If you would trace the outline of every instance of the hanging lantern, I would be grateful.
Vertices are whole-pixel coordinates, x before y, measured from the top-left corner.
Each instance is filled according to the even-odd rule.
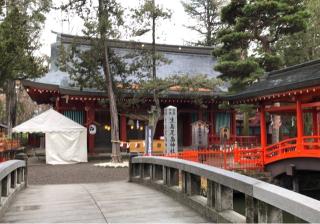
[[[107,125],[105,125],[104,128],[106,131],[110,131],[111,130],[111,126]]]
[[[130,126],[134,126],[134,121],[131,119],[128,120],[128,125]]]

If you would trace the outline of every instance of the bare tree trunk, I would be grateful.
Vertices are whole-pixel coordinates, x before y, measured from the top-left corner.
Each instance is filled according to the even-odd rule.
[[[112,153],[112,162],[121,162],[120,144],[119,135],[119,125],[118,112],[117,108],[116,99],[113,89],[113,84],[110,71],[110,67],[108,57],[108,49],[105,45],[105,50],[104,63],[103,67],[105,76],[107,89],[109,98],[109,106],[111,118],[111,133]]]
[[[151,109],[152,113],[152,121],[150,125],[152,126],[152,131],[153,135],[152,138],[154,138],[155,133],[158,121],[159,121],[161,114],[161,109],[159,97],[156,92],[156,90],[154,90],[153,95],[153,97],[155,105],[155,109]],[[152,76],[153,80],[156,80],[157,75],[156,74],[156,17],[154,13],[152,20]],[[155,0],[153,0],[153,6],[155,10]]]
[[[109,105],[111,120],[111,132],[112,154],[112,162],[121,162],[120,144],[119,135],[119,123],[117,106],[116,99],[113,89],[113,82],[110,70],[109,56],[107,42],[107,33],[108,11],[108,1],[104,0],[99,0],[99,24],[100,40],[100,44],[102,48],[103,65],[103,69],[105,77],[107,90],[109,99]]]
[[[17,102],[16,98],[15,81],[13,80],[8,80],[7,82],[7,86],[5,90],[6,96],[6,117],[8,129],[7,132],[8,137],[11,138],[12,136],[12,129],[16,124],[16,112]]]
[[[243,114],[243,126],[242,135],[245,136],[249,136],[249,112],[245,111]]]

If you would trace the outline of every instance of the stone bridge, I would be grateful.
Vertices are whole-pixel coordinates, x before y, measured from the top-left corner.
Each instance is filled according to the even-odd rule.
[[[1,222],[79,222],[83,223],[96,222],[172,222],[233,222],[237,223],[250,222],[283,222],[283,212],[289,213],[300,219],[309,222],[318,222],[320,218],[320,202],[297,193],[242,175],[210,166],[180,159],[157,157],[135,157],[130,160],[129,178],[130,182],[116,182],[93,184],[27,186],[27,169],[24,161],[14,160],[6,162],[0,164],[1,196],[1,205],[0,210]],[[242,194],[246,197],[243,203],[244,212],[240,212],[234,208],[234,199],[236,194]],[[202,188],[206,189],[206,194],[203,194]]]

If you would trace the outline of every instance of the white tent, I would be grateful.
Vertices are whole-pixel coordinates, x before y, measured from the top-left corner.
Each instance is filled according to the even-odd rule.
[[[45,133],[46,157],[46,163],[55,165],[56,164],[71,164],[81,162],[87,162],[87,129],[79,124],[66,117],[53,109],[49,109],[41,114],[13,128],[13,132],[21,133]]]

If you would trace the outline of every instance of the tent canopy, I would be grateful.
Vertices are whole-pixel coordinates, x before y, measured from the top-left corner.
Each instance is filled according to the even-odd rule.
[[[56,164],[71,164],[81,162],[87,162],[87,129],[79,124],[50,108],[49,110],[25,122],[14,128],[13,127],[13,132],[17,132],[30,133],[38,132],[45,133],[46,155],[46,163],[55,165]]]
[[[13,132],[26,133],[35,133],[40,132],[44,133],[61,132],[77,132],[86,130],[86,128],[77,123],[61,114],[53,109],[49,109],[41,114],[17,126],[13,128]]]

